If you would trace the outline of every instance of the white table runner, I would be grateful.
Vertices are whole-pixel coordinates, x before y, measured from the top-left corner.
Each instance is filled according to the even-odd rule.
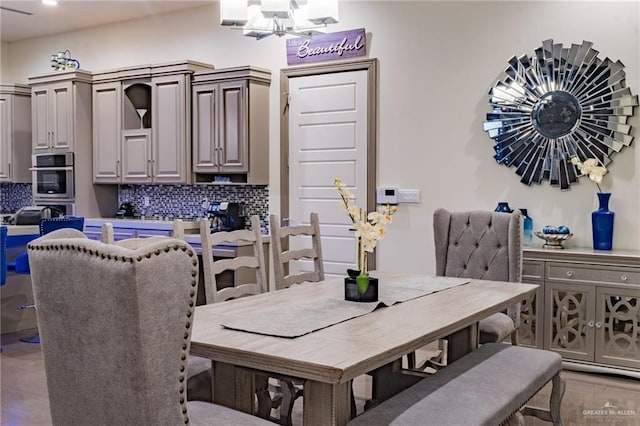
[[[279,337],[295,338],[371,312],[380,307],[386,307],[453,287],[469,283],[470,279],[464,278],[418,276],[402,276],[398,277],[387,277],[379,280],[379,301],[368,303],[344,301],[344,280],[330,280],[319,283],[306,283],[282,291],[291,292],[291,301],[284,311],[281,306],[276,307],[268,305],[252,310],[251,315],[244,312],[237,316],[229,315],[221,322],[222,326],[231,329]],[[314,298],[310,300],[303,297],[295,297],[300,288],[306,285],[322,285],[327,286],[326,298],[320,299]]]

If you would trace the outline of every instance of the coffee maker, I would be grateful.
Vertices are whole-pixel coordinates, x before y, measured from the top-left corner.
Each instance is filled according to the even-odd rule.
[[[244,206],[241,203],[221,201],[223,202],[212,202],[209,206],[208,215],[211,220],[211,232],[240,230],[245,228]]]

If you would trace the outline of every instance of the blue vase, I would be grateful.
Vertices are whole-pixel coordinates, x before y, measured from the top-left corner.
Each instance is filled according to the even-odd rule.
[[[511,213],[514,211],[509,207],[508,202],[499,202],[497,206],[494,211],[496,212],[500,212]]]
[[[611,193],[597,193],[599,204],[598,209],[592,212],[592,225],[593,247],[596,250],[612,250],[613,229],[615,213],[609,210],[608,206]]]

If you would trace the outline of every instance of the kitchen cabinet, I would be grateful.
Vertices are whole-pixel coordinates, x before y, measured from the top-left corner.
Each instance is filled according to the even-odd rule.
[[[183,184],[191,182],[191,76],[195,71],[213,69],[211,65],[188,61],[174,63],[133,67],[94,73],[93,100],[95,106],[93,119],[94,169],[94,183],[152,183]]]
[[[92,76],[90,72],[81,70],[56,72],[28,78],[32,90],[31,107],[32,111],[33,153],[58,153],[75,152],[77,143],[89,143],[91,135],[91,90]]]
[[[32,134],[31,127],[31,90],[29,86],[17,84],[1,84],[0,89],[0,182],[21,183],[31,183],[32,177],[30,170],[31,164],[31,154],[32,150],[31,143]]]
[[[523,282],[533,282],[543,285],[544,309],[536,311],[535,341],[539,344],[542,335],[542,347],[560,353],[567,362],[580,364],[582,368],[594,370],[612,368],[617,372],[640,377],[640,289],[640,252],[618,251],[605,252],[575,249],[559,250],[545,250],[525,249],[524,254],[524,264],[529,263],[529,275],[523,278]],[[543,272],[543,277],[536,277],[534,270]]]
[[[197,182],[207,182],[218,181],[217,177],[226,177],[229,181],[256,184],[268,184],[268,149],[269,89],[271,78],[270,71],[254,67],[240,67],[198,72],[194,73],[192,85],[193,119],[193,168]]]

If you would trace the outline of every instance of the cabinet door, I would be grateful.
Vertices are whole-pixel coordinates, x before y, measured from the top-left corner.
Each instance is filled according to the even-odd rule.
[[[173,234],[171,230],[145,229],[137,229],[136,232],[136,237],[139,238],[146,238],[156,236],[165,236],[169,237]]]
[[[46,87],[41,86],[32,89],[32,98],[31,102],[32,106],[32,147],[34,153],[45,152],[49,151],[51,142],[50,131],[48,123],[48,109],[49,111],[48,91]]]
[[[69,82],[51,85],[48,90],[49,104],[48,125],[50,133],[51,147],[54,152],[72,152],[74,149],[73,118],[73,84]]]
[[[207,173],[218,172],[216,153],[218,144],[217,122],[218,96],[218,84],[208,84],[194,87],[192,99],[193,105],[193,166],[194,172]]]
[[[152,181],[152,167],[150,133],[150,129],[143,129],[139,130],[127,130],[122,132],[122,183],[147,183]]]
[[[545,304],[548,310],[545,325],[545,349],[553,350],[561,354],[563,358],[588,361],[594,361],[595,302],[595,287],[590,285],[547,283],[545,285]]]
[[[527,346],[543,348],[543,333],[542,326],[543,322],[544,280],[544,262],[540,261],[523,260],[523,265],[522,282],[527,283],[538,284],[539,286],[535,293],[524,301],[521,305],[521,320],[520,327],[518,332],[519,344]]]
[[[152,101],[153,109],[153,181],[157,183],[187,183],[187,167],[187,161],[191,149],[187,145],[186,102],[190,97],[186,91],[186,75],[172,75],[172,76],[156,77],[152,79],[153,87]]]
[[[121,86],[120,82],[97,84],[93,86],[93,169],[95,183],[120,183],[120,172],[121,152],[120,148],[121,140]]]
[[[598,287],[596,301],[596,334],[595,361],[608,364],[640,369],[640,288],[626,288]]]
[[[131,228],[122,228],[114,227],[114,241],[119,241],[121,240],[135,238],[136,234],[136,230]]]
[[[244,173],[248,172],[248,148],[247,125],[247,105],[246,100],[247,84],[246,81],[239,82],[220,83],[220,91],[221,107],[219,110],[219,142],[218,162],[221,172],[240,173]]]
[[[11,182],[12,178],[11,173],[12,143],[13,145],[12,136],[12,96],[8,95],[0,95],[0,182]]]
[[[101,241],[101,227],[99,226],[85,226],[83,232],[89,239],[97,241]]]

